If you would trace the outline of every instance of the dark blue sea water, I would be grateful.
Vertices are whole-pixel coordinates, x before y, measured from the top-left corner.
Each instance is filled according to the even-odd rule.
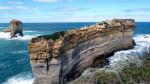
[[[0,23],[0,84],[31,84],[34,78],[32,72],[30,65],[29,59],[28,46],[28,40],[39,35],[51,34],[55,32],[64,30],[73,29],[77,29],[81,27],[82,26],[88,26],[92,24],[95,24],[95,22],[87,23],[82,22],[84,23],[24,23],[24,37],[18,37],[13,39],[9,39],[10,37],[11,36],[7,33],[2,32],[3,30],[9,26],[9,24],[7,23]],[[138,35],[145,37],[145,36],[150,37],[150,22],[137,22],[136,25],[135,36]],[[137,38],[140,39],[142,38]],[[150,41],[150,38],[148,38],[149,39]]]

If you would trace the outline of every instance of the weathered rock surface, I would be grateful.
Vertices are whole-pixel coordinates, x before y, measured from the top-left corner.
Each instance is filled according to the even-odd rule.
[[[133,47],[134,44],[133,37],[135,25],[135,21],[132,19],[114,19],[112,20],[104,21],[88,27],[84,27],[78,30],[73,30],[62,32],[58,32],[52,35],[50,35],[40,36],[31,40],[30,40],[29,44],[30,60],[32,68],[35,78],[34,84],[51,84],[56,83],[54,84],[60,83],[60,84],[73,80],[77,77],[88,67],[90,67],[94,65],[98,60],[100,64],[109,54],[119,50],[126,49]]]
[[[21,36],[23,36],[23,29],[22,22],[18,20],[13,19],[10,23],[10,27],[4,30],[4,32],[10,32],[11,38],[15,37],[17,33]]]

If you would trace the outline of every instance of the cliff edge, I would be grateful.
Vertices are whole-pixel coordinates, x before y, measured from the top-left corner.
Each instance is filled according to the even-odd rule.
[[[102,23],[97,23],[88,27],[83,27],[80,29],[76,30],[72,30],[57,32],[51,35],[45,35],[34,38],[29,42],[29,46],[30,60],[32,68],[35,78],[34,84],[56,84],[58,83],[63,84],[67,82],[71,81],[80,76],[83,71],[89,67],[92,67],[98,64],[103,64],[103,60],[105,60],[108,55],[115,52],[119,50],[128,49],[134,46],[133,35],[134,34],[135,22],[133,19],[112,19],[114,20],[109,20],[101,22]]]

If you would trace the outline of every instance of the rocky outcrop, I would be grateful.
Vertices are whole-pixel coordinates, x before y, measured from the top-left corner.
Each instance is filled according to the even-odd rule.
[[[17,33],[21,36],[23,36],[23,26],[21,21],[13,19],[10,23],[10,27],[4,30],[4,32],[10,32],[11,38],[15,37]]]
[[[132,19],[114,19],[112,20],[104,21],[100,23],[97,23],[88,27],[84,27],[80,29],[76,30],[70,30],[61,32],[57,32],[51,35],[46,35],[37,37],[30,40],[29,45],[30,60],[32,68],[35,78],[34,84],[51,84],[56,83],[54,84],[61,83],[65,83],[69,81],[73,80],[79,76],[86,68],[94,66],[98,64],[102,64],[106,57],[110,54],[115,52],[116,51],[126,49],[133,47],[134,44],[133,37],[135,25],[135,21]]]

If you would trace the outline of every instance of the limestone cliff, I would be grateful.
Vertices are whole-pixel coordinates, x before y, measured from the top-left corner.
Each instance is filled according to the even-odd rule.
[[[47,84],[60,83],[62,84],[75,79],[77,77],[88,67],[94,66],[97,62],[101,64],[102,62],[109,54],[119,50],[126,49],[133,47],[134,44],[133,37],[135,25],[135,21],[132,19],[114,19],[112,20],[104,21],[100,23],[97,23],[88,27],[84,27],[80,29],[76,30],[71,30],[59,32],[57,32],[51,35],[46,35],[31,39],[29,43],[30,60],[32,68],[35,78],[34,84]]]

